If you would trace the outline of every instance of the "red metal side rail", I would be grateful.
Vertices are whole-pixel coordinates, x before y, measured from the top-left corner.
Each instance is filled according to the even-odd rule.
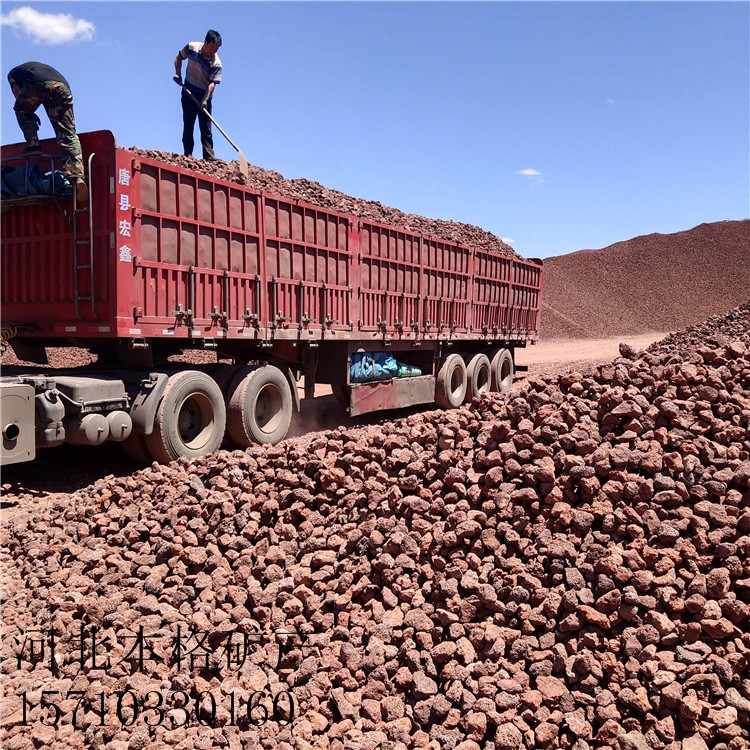
[[[3,324],[22,325],[35,335],[58,337],[115,335],[113,293],[116,283],[113,273],[115,267],[111,260],[115,247],[114,137],[106,130],[82,135],[81,140],[90,189],[91,212],[87,204],[78,207],[85,209],[74,216],[72,197],[45,197],[34,199],[3,199],[1,289]],[[41,144],[42,155],[34,160],[44,172],[60,168],[59,149],[54,140],[43,140]],[[31,163],[19,155],[25,143],[2,147],[2,165],[20,169]],[[78,246],[74,240],[73,221],[78,221]],[[89,216],[92,220],[93,238],[89,228]]]
[[[144,337],[200,338],[204,336],[227,336],[230,330],[255,337],[258,332],[257,324],[266,319],[260,282],[265,276],[265,256],[262,252],[262,217],[260,196],[225,182],[220,182],[196,172],[179,169],[161,162],[140,158],[128,152],[120,152],[129,161],[137,207],[133,212],[134,250],[132,260],[133,286],[129,309],[130,321]]]

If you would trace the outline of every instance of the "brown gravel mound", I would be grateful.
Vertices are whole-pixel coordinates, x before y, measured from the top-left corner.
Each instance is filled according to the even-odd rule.
[[[629,349],[588,376],[530,377],[519,391],[487,396],[455,411],[421,414],[373,428],[337,429],[316,437],[153,467],[124,478],[108,477],[48,508],[14,518],[5,530],[3,562],[3,748],[200,748],[512,750],[614,748],[622,750],[747,750],[750,739],[750,312],[743,306],[728,323],[717,320],[642,353]],[[85,691],[92,698],[79,709],[75,731],[70,725],[77,694],[67,701],[57,730],[41,724],[42,690]],[[20,651],[20,630],[57,629],[58,671]],[[195,664],[169,651],[180,626],[183,636],[194,626]],[[222,646],[245,633],[251,644],[242,665],[227,662]],[[140,634],[150,637],[154,659],[126,656]],[[112,696],[107,727],[100,727],[99,695]],[[149,705],[129,727],[133,697]],[[25,691],[30,706],[24,727],[18,696]],[[76,659],[83,627],[95,635]],[[201,709],[187,713],[177,706],[187,699],[192,710],[201,694]],[[250,695],[265,708],[243,712]],[[243,705],[232,723],[231,694]],[[295,717],[289,722],[288,694],[294,697]],[[159,695],[167,718],[157,725]],[[295,626],[309,635],[290,638]]]
[[[397,209],[386,206],[379,202],[353,197],[304,178],[286,179],[280,173],[249,164],[247,181],[239,171],[238,162],[227,162],[220,160],[209,162],[175,153],[141,149],[132,146],[129,151],[140,156],[157,160],[182,168],[201,172],[219,179],[246,185],[252,188],[282,198],[304,202],[343,213],[347,213],[372,222],[386,224],[427,236],[511,256],[518,256],[513,249],[493,234],[476,226],[459,222],[428,218],[413,214],[406,214]]]
[[[723,314],[750,298],[750,221],[727,221],[700,225],[691,230],[672,234],[652,234],[617,243],[600,250],[585,250],[546,259],[540,338],[598,338],[664,331],[675,331],[697,323],[712,315]]]

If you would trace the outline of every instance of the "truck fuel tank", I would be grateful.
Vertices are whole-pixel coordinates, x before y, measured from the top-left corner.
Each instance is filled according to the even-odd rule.
[[[33,386],[28,384],[4,383],[0,388],[0,421],[2,425],[2,443],[1,464],[6,465],[33,460],[35,456],[35,395]]]

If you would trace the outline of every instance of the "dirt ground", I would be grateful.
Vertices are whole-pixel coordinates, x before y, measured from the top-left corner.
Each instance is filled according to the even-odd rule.
[[[34,462],[4,467],[0,479],[0,519],[3,523],[15,514],[32,511],[42,503],[54,502],[62,494],[75,492],[108,475],[122,476],[131,474],[138,468],[125,457],[118,445],[109,443],[98,447],[63,446],[39,452]],[[640,349],[644,349],[667,334],[653,333],[633,337],[586,340],[558,340],[544,341],[516,352],[517,364],[530,369],[517,373],[515,386],[520,385],[528,374],[560,374],[571,370],[588,371],[598,363],[609,361],[618,355],[618,346],[622,341]],[[302,401],[301,413],[296,415],[288,434],[289,438],[307,436],[312,432],[394,420],[423,409],[422,407],[370,414],[355,418],[349,417],[340,403],[331,395],[329,386],[319,386],[313,403]]]
[[[516,364],[537,367],[545,365],[562,366],[569,368],[572,363],[596,363],[618,357],[618,348],[620,343],[627,343],[639,350],[645,349],[654,342],[666,337],[667,332],[653,332],[629,337],[616,337],[597,339],[564,339],[544,340],[532,346],[516,351]]]

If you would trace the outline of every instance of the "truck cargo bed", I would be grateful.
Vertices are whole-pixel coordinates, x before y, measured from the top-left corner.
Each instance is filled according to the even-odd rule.
[[[542,263],[481,250],[277,196],[145,157],[117,146],[112,132],[99,131],[80,135],[89,177],[90,204],[74,210],[72,198],[55,198],[31,205],[22,199],[3,199],[2,244],[2,326],[16,326],[16,335],[50,344],[63,340],[103,345],[106,340],[148,341],[171,340],[184,347],[271,346],[276,342],[379,341],[482,340],[525,344],[538,336]],[[23,164],[18,155],[25,144],[3,147],[3,165]],[[42,152],[56,154],[54,141],[44,141]]]

